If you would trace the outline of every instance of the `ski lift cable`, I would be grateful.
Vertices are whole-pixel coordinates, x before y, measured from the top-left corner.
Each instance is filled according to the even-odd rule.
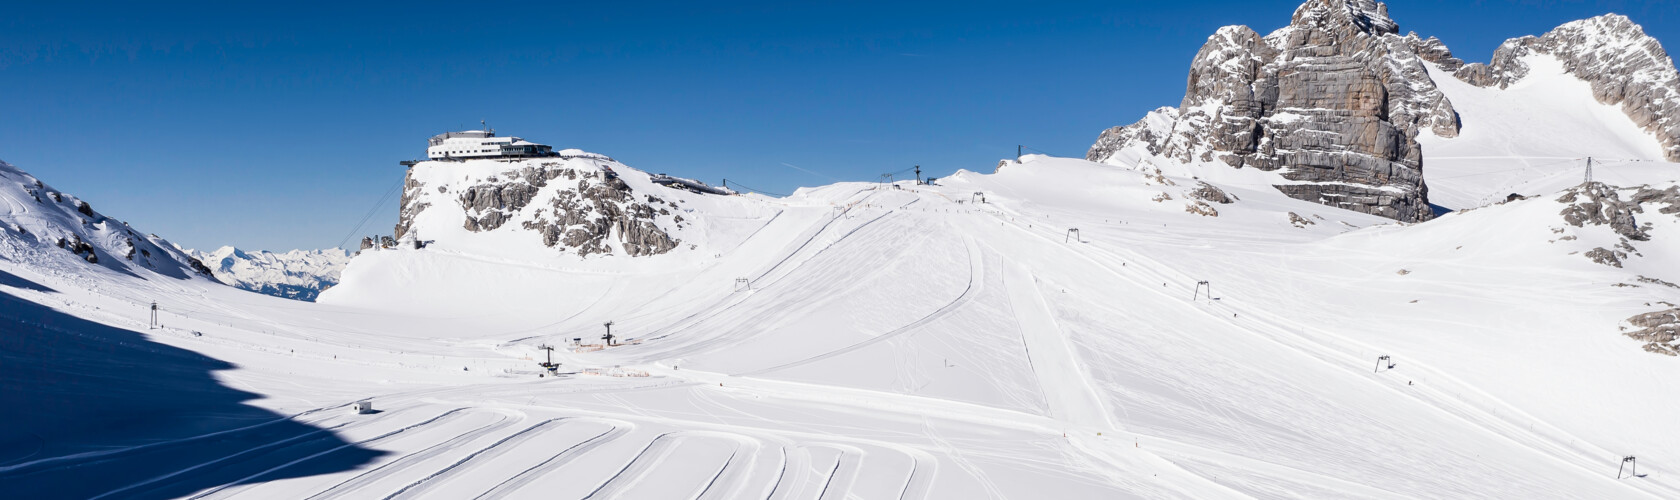
[[[391,197],[394,194],[402,187],[405,179],[397,182],[384,194],[364,216],[361,220],[341,241],[336,247],[341,248],[362,229],[365,225]]]
[[[1607,173],[1619,179],[1627,185],[1633,185],[1637,186],[1636,182],[1624,176],[1612,169],[1603,169],[1599,172]]]
[[[1497,159],[1535,159],[1558,160],[1581,160],[1586,157],[1536,156],[1504,155],[1494,155],[1490,156],[1468,156],[1446,157],[1434,157],[1426,158],[1426,160],[1474,160]]]
[[[837,182],[845,182],[840,179],[834,177],[810,170],[785,162],[780,162],[781,165],[809,174],[818,176]]]
[[[1534,168],[1548,167],[1557,165],[1570,164],[1582,159],[1563,159],[1549,162],[1525,165],[1520,167],[1495,171],[1444,177],[1435,177],[1435,179],[1442,180],[1455,179],[1503,173],[1519,171]]]
[[[731,187],[766,195],[778,197],[786,197],[790,195],[773,193],[752,188],[736,183],[732,183]]]

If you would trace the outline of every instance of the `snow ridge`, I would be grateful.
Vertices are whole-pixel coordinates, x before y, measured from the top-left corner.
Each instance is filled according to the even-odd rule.
[[[687,221],[674,201],[633,189],[619,174],[631,170],[603,155],[578,154],[567,158],[512,161],[424,162],[410,167],[395,239],[416,242],[461,230],[471,233],[523,232],[536,233],[526,240],[557,250],[574,252],[582,258],[594,254],[658,255],[677,249]],[[460,210],[446,219],[421,219],[423,213]],[[637,176],[652,182],[645,173],[634,172]],[[440,220],[428,227],[425,220]],[[444,226],[459,224],[459,229]]]
[[[153,234],[142,234],[125,222],[100,214],[88,202],[57,190],[9,163],[0,160],[0,258],[41,264],[54,269],[70,269],[90,265],[134,275],[156,274],[178,279],[210,278],[212,271],[196,259],[166,240]]]

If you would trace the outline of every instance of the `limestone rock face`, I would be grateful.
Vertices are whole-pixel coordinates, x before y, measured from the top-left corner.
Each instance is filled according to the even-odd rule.
[[[665,253],[675,248],[679,242],[671,237],[655,221],[657,211],[668,212],[676,205],[653,196],[647,196],[645,203],[636,201],[629,187],[619,179],[614,178],[600,183],[592,183],[587,180],[580,180],[574,189],[560,192],[549,204],[551,218],[540,215],[534,220],[523,223],[524,228],[539,231],[543,237],[544,244],[553,247],[557,244],[576,249],[579,255],[610,252],[605,243],[610,236],[617,234],[625,252],[631,256],[653,255]],[[670,208],[656,208],[656,204],[665,204]]]
[[[1147,114],[1144,119],[1127,126],[1116,126],[1104,131],[1088,152],[1087,159],[1094,161],[1103,161],[1113,157],[1129,146],[1137,146],[1145,148],[1145,153],[1158,156],[1167,142],[1166,137],[1174,132],[1178,114],[1178,108],[1168,107],[1161,107]]]
[[[1636,315],[1627,319],[1627,323],[1636,329],[1632,331],[1624,331],[1624,335],[1636,340],[1645,342],[1644,351],[1670,356],[1680,355],[1680,308],[1667,309]]]
[[[1637,241],[1649,240],[1650,236],[1638,223],[1634,214],[1643,212],[1642,203],[1623,201],[1615,188],[1599,182],[1594,182],[1581,185],[1567,191],[1557,201],[1567,204],[1561,213],[1566,223],[1578,227],[1589,225],[1607,225],[1624,238]]]
[[[1194,58],[1181,107],[1158,110],[1136,124],[1106,130],[1087,154],[1091,161],[1106,161],[1130,147],[1185,162],[1220,162],[1238,168],[1250,167],[1279,172],[1290,182],[1276,186],[1288,196],[1405,221],[1422,221],[1432,216],[1422,175],[1422,153],[1415,139],[1421,129],[1446,137],[1456,136],[1460,124],[1449,100],[1436,88],[1416,50],[1388,16],[1386,6],[1371,0],[1310,0],[1297,9],[1290,25],[1263,37],[1246,26],[1220,28]]]
[[[1589,182],[1567,190],[1556,201],[1565,205],[1560,214],[1565,223],[1575,227],[1607,226],[1619,237],[1619,241],[1610,248],[1599,247],[1587,252],[1583,255],[1594,262],[1620,268],[1631,257],[1644,257],[1634,243],[1652,240],[1650,223],[1642,223],[1636,218],[1641,214],[1659,217],[1666,215],[1680,218],[1680,186],[1671,186],[1661,190],[1647,185],[1635,188],[1620,188],[1597,182]],[[1622,199],[1625,192],[1628,196],[1626,200]]]
[[[1668,161],[1680,163],[1680,79],[1672,60],[1657,40],[1645,34],[1642,27],[1622,15],[1608,14],[1603,16],[1567,23],[1539,37],[1530,36],[1508,40],[1496,50],[1490,62],[1466,64],[1446,52],[1445,63],[1432,59],[1460,79],[1477,86],[1505,88],[1528,75],[1530,70],[1524,58],[1534,55],[1552,56],[1562,62],[1567,72],[1591,84],[1596,99],[1603,104],[1618,105],[1638,125],[1655,136],[1663,146]]]
[[[1229,204],[1234,202],[1233,197],[1217,187],[1207,183],[1199,181],[1196,189],[1190,192],[1190,196],[1206,201],[1222,204]]]
[[[682,229],[682,217],[674,213],[678,205],[652,194],[639,194],[614,173],[612,159],[597,154],[558,160],[529,160],[513,162],[422,163],[409,170],[394,239],[423,245],[418,218],[435,204],[456,205],[463,214],[458,227],[472,234],[499,231],[528,232],[531,239],[547,247],[581,256],[621,253],[634,257],[663,254],[677,248],[681,242],[666,228]],[[449,177],[463,172],[465,177]]]
[[[1405,41],[1422,60],[1433,63],[1450,72],[1457,71],[1465,65],[1464,61],[1454,56],[1450,50],[1441,40],[1432,36],[1426,39],[1422,38],[1416,33],[1412,32],[1405,37]]]

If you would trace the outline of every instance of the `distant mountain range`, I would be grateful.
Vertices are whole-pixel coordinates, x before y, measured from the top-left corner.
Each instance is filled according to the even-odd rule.
[[[313,301],[320,292],[337,284],[340,273],[354,255],[343,249],[308,250],[294,250],[282,253],[265,251],[247,252],[227,245],[210,252],[188,250],[189,254],[211,268],[217,279],[229,285],[255,292],[304,301]]]

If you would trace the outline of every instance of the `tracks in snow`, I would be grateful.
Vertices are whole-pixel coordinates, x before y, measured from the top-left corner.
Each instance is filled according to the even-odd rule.
[[[1077,425],[1111,429],[1115,427],[1080,357],[1067,334],[1061,330],[1029,270],[1018,263],[1005,265],[1005,285],[1028,355],[1028,361],[1039,383],[1053,418]]]
[[[506,498],[535,480],[574,460],[587,455],[592,451],[627,434],[635,426],[624,422],[618,422],[622,425],[612,425],[609,429],[577,443],[500,483],[476,498],[486,500]]]
[[[967,285],[961,294],[940,308],[917,320],[866,340],[838,349],[804,359],[748,372],[732,374],[738,376],[753,376],[769,373],[824,360],[845,354],[916,330],[923,326],[946,316],[968,304],[984,287],[984,269],[982,255],[978,248],[978,244],[971,238],[965,238],[965,245],[970,265]]]

